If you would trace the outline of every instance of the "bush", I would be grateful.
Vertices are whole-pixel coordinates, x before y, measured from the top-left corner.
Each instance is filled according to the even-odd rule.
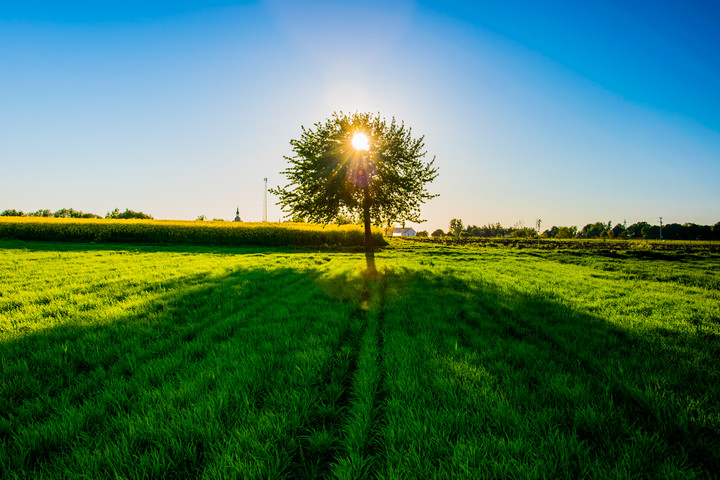
[[[362,227],[354,225],[326,225],[283,223],[257,223],[134,220],[78,219],[71,218],[63,219],[35,217],[1,217],[0,222],[0,238],[27,240],[75,242],[108,242],[166,244],[283,246],[287,245],[306,246],[334,245],[341,246],[364,246],[364,232]],[[375,245],[382,246],[386,244],[379,229],[374,230]]]
[[[123,212],[120,212],[116,207],[112,212],[108,212],[105,217],[107,219],[151,219],[154,218],[150,215],[141,212],[137,212],[127,209]]]

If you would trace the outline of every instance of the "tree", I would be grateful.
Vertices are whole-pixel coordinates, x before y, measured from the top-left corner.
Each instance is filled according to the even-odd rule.
[[[40,217],[50,217],[52,216],[52,212],[48,209],[42,209],[38,210],[32,214],[30,214],[31,216]]]
[[[488,237],[502,237],[506,231],[498,221],[494,224],[489,224],[483,227],[481,236]]]
[[[643,237],[647,239],[660,239],[660,227],[657,225],[650,225],[648,224],[642,228],[641,232]]]
[[[106,213],[105,218],[108,219],[151,219],[154,218],[150,215],[141,212],[137,212],[127,209],[123,212],[120,212],[118,207],[111,212]]]
[[[7,209],[0,213],[0,216],[14,216],[21,217],[26,215],[21,211],[18,211],[14,209]]]
[[[289,180],[288,185],[268,190],[278,196],[283,210],[294,216],[299,215],[311,221],[327,224],[342,216],[358,216],[364,224],[366,252],[373,252],[371,224],[379,226],[405,221],[420,222],[420,205],[437,195],[429,194],[425,186],[437,177],[437,169],[433,167],[434,159],[425,163],[424,137],[413,138],[411,129],[393,119],[389,123],[378,115],[367,113],[355,113],[351,115],[336,112],[323,123],[319,122],[309,129],[302,127],[301,137],[290,141],[294,155],[286,158],[290,165],[283,173]]]
[[[431,233],[431,236],[434,237],[441,237],[445,235],[445,233],[444,231],[440,229],[437,229]]]
[[[575,226],[568,227],[562,226],[564,227],[559,227],[557,234],[557,239],[569,239],[577,237],[577,227]]]
[[[449,231],[453,232],[453,233],[458,239],[464,227],[462,220],[458,219],[452,219],[450,222],[449,227]]]
[[[712,227],[708,225],[698,226],[698,234],[697,239],[706,241],[709,240],[713,240]]]
[[[554,226],[549,229],[545,231],[541,234],[547,238],[556,238],[560,229],[556,226]]]
[[[627,238],[625,234],[626,230],[623,224],[619,223],[617,223],[610,231],[612,232],[612,236],[615,238]]]
[[[523,228],[514,229],[510,232],[509,236],[513,238],[533,238],[538,235],[537,231],[533,228],[529,227],[521,227]]]
[[[638,222],[627,227],[627,233],[630,238],[637,238],[642,236],[642,229],[649,225],[648,223],[643,221],[644,222]]]
[[[475,237],[479,237],[480,235],[480,228],[474,225],[468,225],[465,229],[465,233],[469,236]]]
[[[90,213],[84,213],[81,211],[77,211],[71,208],[70,209],[64,208],[51,213],[54,218],[101,218],[100,216]]]
[[[606,225],[602,222],[597,222],[593,224],[587,224],[581,231],[579,236],[582,238],[599,238],[605,230]]]
[[[428,238],[429,235],[427,230],[423,230],[417,232],[416,236],[420,238]]]

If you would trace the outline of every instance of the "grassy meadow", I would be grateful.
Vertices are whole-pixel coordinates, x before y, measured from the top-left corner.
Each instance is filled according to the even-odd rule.
[[[221,247],[59,243],[0,240],[0,478],[367,478],[390,479],[474,478],[715,478],[720,470],[720,255],[712,253],[540,249],[469,245],[442,245],[395,241],[376,255],[378,278],[367,280],[363,253],[286,247]]]

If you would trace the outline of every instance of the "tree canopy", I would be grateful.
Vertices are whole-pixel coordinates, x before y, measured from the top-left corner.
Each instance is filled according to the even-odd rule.
[[[311,128],[302,127],[301,137],[290,141],[294,155],[286,158],[290,166],[282,172],[290,182],[285,186],[269,190],[278,197],[280,206],[290,215],[325,224],[349,217],[362,219],[365,226],[366,249],[372,250],[370,225],[382,226],[404,221],[421,222],[420,207],[426,201],[436,196],[426,191],[426,185],[436,178],[437,170],[433,165],[435,159],[425,163],[424,136],[414,138],[411,129],[393,119],[389,122],[377,115],[366,113],[345,114],[336,112],[324,122],[318,122]],[[359,143],[356,134],[364,135]]]
[[[449,227],[449,231],[453,232],[454,236],[455,235],[458,239],[464,228],[462,220],[454,218],[450,222]]]

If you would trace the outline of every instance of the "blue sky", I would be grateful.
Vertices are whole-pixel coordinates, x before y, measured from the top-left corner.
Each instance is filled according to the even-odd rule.
[[[40,2],[0,1],[0,209],[72,208],[102,214],[114,208],[141,210],[163,219],[232,218],[237,205],[244,220],[261,219],[264,176],[271,187],[283,183],[284,155],[291,154],[289,140],[299,136],[301,127],[326,119],[334,110],[375,112],[402,120],[425,138],[428,155],[436,156],[440,174],[429,190],[441,195],[424,206],[425,229],[447,228],[451,218],[460,218],[467,224],[532,224],[540,217],[544,227],[606,221],[692,222],[710,224],[720,221],[720,38],[718,2],[691,1],[619,2],[301,1],[130,1]],[[270,195],[268,217],[276,221],[282,214]]]

